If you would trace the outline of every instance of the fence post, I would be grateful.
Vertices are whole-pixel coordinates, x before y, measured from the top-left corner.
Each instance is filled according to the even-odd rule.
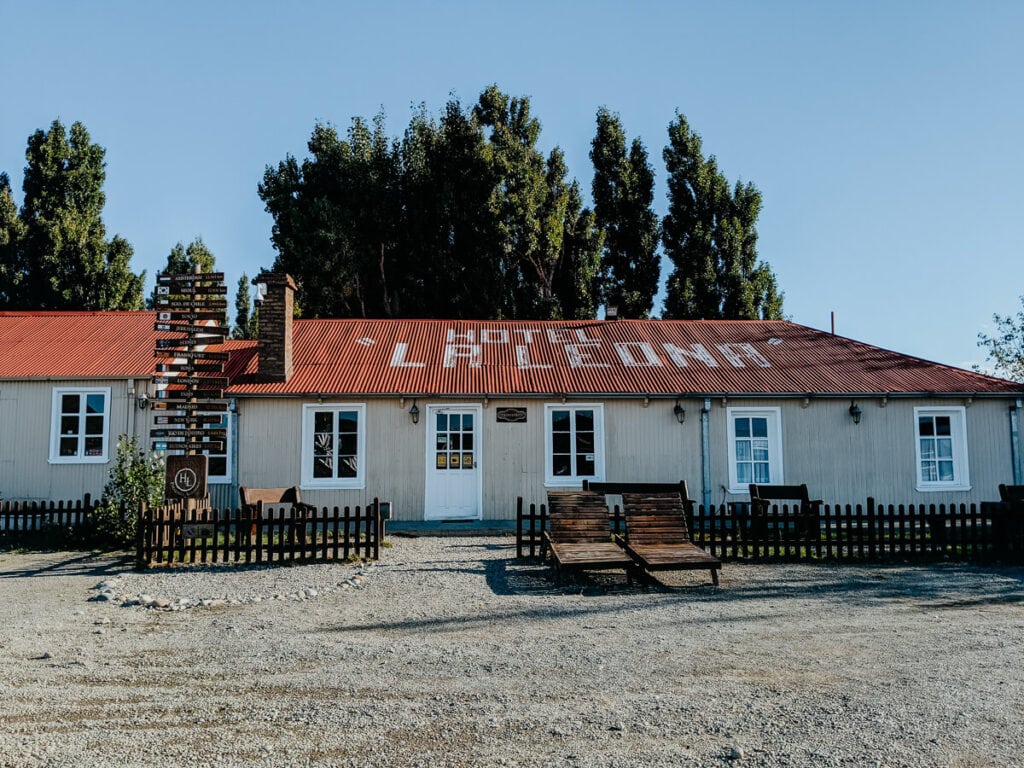
[[[523,555],[523,498],[518,495],[516,502],[516,555],[517,559],[522,559]]]

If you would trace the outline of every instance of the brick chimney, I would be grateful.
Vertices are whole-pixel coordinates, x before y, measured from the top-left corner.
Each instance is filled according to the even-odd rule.
[[[258,286],[265,285],[265,292],[257,302],[259,309],[258,370],[260,380],[271,382],[286,382],[293,373],[293,328],[294,293],[296,285],[291,276],[284,273],[262,272],[252,282]]]

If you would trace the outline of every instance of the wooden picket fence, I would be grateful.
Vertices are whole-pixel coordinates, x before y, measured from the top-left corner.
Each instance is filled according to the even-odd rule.
[[[368,507],[321,508],[296,519],[287,508],[267,509],[263,518],[235,509],[205,509],[201,510],[167,507],[141,511],[137,535],[137,564],[141,567],[179,563],[230,563],[273,564],[304,561],[345,560],[351,557],[378,560],[381,541],[385,534],[379,503],[376,499]]]
[[[972,561],[1000,560],[1024,562],[1024,521],[1012,505],[999,502],[976,504],[879,504],[869,497],[866,504],[824,504],[813,519],[802,515],[799,505],[772,505],[765,515],[752,516],[749,503],[740,502],[708,507],[697,505],[687,517],[692,539],[699,546],[721,559],[773,561],[827,560],[838,561],[878,561],[920,558],[945,558]],[[541,538],[547,519],[546,505],[529,504],[528,509],[520,498],[517,502],[517,557],[535,557],[543,554]],[[609,532],[623,532],[625,521],[617,504],[609,512]]]
[[[90,495],[86,494],[82,499],[62,501],[39,502],[13,501],[8,500],[0,502],[0,542],[18,543],[27,541],[58,544],[66,540],[74,529],[88,528],[93,523],[95,510],[100,503],[93,501]]]

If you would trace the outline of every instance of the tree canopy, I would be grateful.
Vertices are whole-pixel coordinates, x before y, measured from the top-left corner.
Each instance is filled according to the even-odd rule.
[[[978,345],[987,350],[988,360],[992,363],[993,373],[1012,381],[1024,383],[1024,295],[1020,296],[1021,308],[1015,315],[1002,316],[998,314],[993,314],[994,332],[991,336],[983,332],[978,335]]]
[[[605,234],[602,268],[604,296],[608,303],[617,305],[622,317],[647,318],[652,309],[660,278],[660,256],[657,252],[660,228],[657,216],[653,210],[654,176],[645,147],[639,139],[633,139],[627,154],[626,148],[627,138],[618,116],[603,108],[597,112],[597,130],[591,146],[590,156],[594,166],[592,190],[597,225]]]
[[[56,119],[47,131],[37,130],[28,140],[23,186],[24,201],[16,216],[8,175],[0,174],[0,307],[11,309],[102,310],[143,308],[142,287],[145,272],[137,276],[131,269],[132,247],[118,235],[108,240],[102,218],[105,196],[102,189],[105,178],[105,149],[92,142],[86,129],[79,121],[72,124],[69,131]]]
[[[669,211],[663,222],[663,240],[665,253],[674,266],[669,278],[664,313],[666,318],[745,319],[778,319],[782,317],[782,295],[778,292],[775,275],[767,264],[758,260],[756,221],[761,209],[761,194],[753,184],[737,182],[731,189],[714,156],[703,157],[701,138],[691,130],[684,116],[678,114],[669,127],[669,143],[663,154],[668,176]]]
[[[308,145],[310,157],[300,162],[291,156],[266,170],[258,191],[274,221],[271,239],[278,253],[274,267],[292,274],[299,287],[298,300],[305,316],[535,319],[592,316],[599,302],[596,269],[601,244],[592,213],[582,205],[577,183],[569,180],[561,151],[557,147],[545,156],[537,147],[541,123],[531,114],[529,98],[508,96],[493,85],[485,90],[471,109],[452,98],[435,120],[422,105],[414,114],[400,139],[387,136],[382,113],[371,121],[355,118],[343,139],[332,126],[317,124]]]

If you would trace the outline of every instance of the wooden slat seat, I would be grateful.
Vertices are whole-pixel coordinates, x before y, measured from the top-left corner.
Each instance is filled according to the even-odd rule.
[[[776,485],[750,484],[749,489],[751,500],[751,516],[758,535],[767,535],[767,514],[772,501],[788,501],[797,502],[792,506],[799,509],[796,513],[797,525],[793,532],[800,536],[816,538],[820,535],[820,509],[823,501],[819,499],[814,500],[810,499],[807,484],[793,485]]]
[[[689,535],[682,498],[679,493],[638,494],[634,493],[622,493],[626,527],[626,536],[617,538],[628,554],[632,557],[647,571],[677,570],[710,570],[714,586],[719,584],[718,572],[721,568],[721,561],[694,544]]]
[[[290,526],[301,543],[305,541],[308,516],[316,512],[316,506],[301,501],[299,486],[284,488],[251,488],[241,485],[239,493],[242,512],[253,519],[264,519],[265,506],[290,507],[291,519]],[[254,522],[251,531],[252,535],[256,535],[256,526]]]
[[[556,571],[556,577],[560,577],[564,569],[625,569],[628,580],[632,582],[633,559],[611,540],[608,511],[603,497],[595,493],[580,491],[548,491],[548,518],[549,530],[544,532],[544,540],[551,553]]]

